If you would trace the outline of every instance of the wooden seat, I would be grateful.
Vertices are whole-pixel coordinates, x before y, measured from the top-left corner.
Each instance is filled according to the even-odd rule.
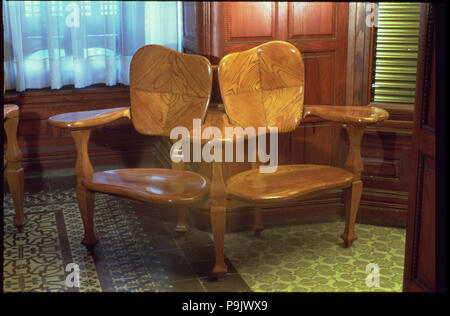
[[[192,128],[194,118],[204,120],[211,93],[212,83],[212,71],[210,62],[205,57],[181,53],[160,45],[147,45],[139,49],[133,56],[130,67],[130,107],[122,107],[118,108],[58,114],[49,118],[49,123],[57,127],[70,130],[77,149],[77,160],[75,168],[77,179],[77,198],[84,226],[84,237],[83,242],[88,248],[98,243],[94,233],[94,192],[102,192],[144,203],[171,204],[176,206],[178,220],[175,230],[181,234],[187,231],[186,214],[187,206],[197,202],[204,198],[209,190],[209,181],[202,176],[189,171],[185,171],[183,162],[172,162],[172,169],[130,169],[114,170],[94,173],[88,154],[88,142],[91,129],[124,118],[130,119],[135,129],[140,133],[146,135],[170,136],[171,130],[176,127]]]
[[[363,168],[360,149],[364,126],[388,119],[388,114],[385,110],[372,107],[304,105],[304,65],[302,55],[295,46],[287,42],[272,41],[244,51],[229,54],[221,59],[218,68],[218,79],[224,105],[230,124],[244,128],[277,127],[278,133],[291,132],[295,130],[305,116],[317,116],[324,120],[345,124],[349,139],[349,152],[344,166],[339,168],[319,165],[293,165],[279,166],[274,173],[260,173],[260,161],[252,162],[252,169],[232,176],[225,185],[222,175],[222,162],[214,162],[212,169],[211,192],[211,219],[216,255],[216,261],[213,271],[219,278],[227,272],[227,267],[224,261],[224,238],[226,227],[226,217],[227,203],[237,199],[255,207],[254,228],[255,235],[259,236],[263,228],[261,217],[261,206],[269,204],[280,204],[298,199],[306,198],[335,189],[343,189],[345,214],[345,229],[341,236],[347,248],[358,238],[353,230],[362,190],[361,172]]]
[[[319,165],[308,165],[288,165],[278,166],[277,170],[273,173],[260,173],[258,168],[239,173],[227,180],[226,187],[227,195],[230,197],[262,204],[280,203],[279,202],[299,199],[306,196],[309,197],[313,193],[318,194],[322,191],[344,188],[350,186],[353,180],[353,173],[341,168]]]
[[[209,188],[209,183],[205,178],[198,174],[188,171],[161,169],[148,169],[141,168],[137,169],[120,169],[94,173],[92,177],[83,181],[83,185],[89,190],[117,195],[148,203],[171,204],[185,204],[197,202],[203,200]]]

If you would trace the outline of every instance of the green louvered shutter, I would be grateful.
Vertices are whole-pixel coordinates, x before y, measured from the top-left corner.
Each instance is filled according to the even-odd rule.
[[[392,3],[378,2],[378,26],[375,30],[373,71],[372,72],[372,101],[383,103],[397,103],[414,104],[415,88],[420,16],[420,3]]]

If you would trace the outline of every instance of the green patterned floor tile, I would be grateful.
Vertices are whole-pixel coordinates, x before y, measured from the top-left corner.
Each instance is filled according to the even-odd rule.
[[[333,223],[322,223],[270,228],[263,231],[259,239],[255,237],[252,232],[237,232],[225,234],[225,254],[254,292],[336,292],[364,292],[379,291],[398,292],[402,290],[405,238],[405,229],[356,224],[356,231],[359,238],[350,248],[344,248],[340,235],[345,227],[343,221]],[[370,263],[376,263],[379,268],[379,287],[368,287],[365,282],[369,274],[365,267]]]

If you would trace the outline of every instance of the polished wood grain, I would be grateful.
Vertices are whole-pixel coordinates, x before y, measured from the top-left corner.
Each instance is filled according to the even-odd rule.
[[[336,3],[330,2],[290,2],[288,8],[290,21],[289,38],[300,38],[308,37],[306,38],[318,37],[322,38],[327,37],[332,37],[335,32],[336,8]]]
[[[130,119],[130,107],[119,107],[121,108],[103,109],[101,110],[85,111],[66,113],[53,116],[48,119],[48,123],[54,126],[61,128],[66,128],[70,129],[79,128],[87,128],[94,127],[110,123],[121,118],[126,118]]]
[[[13,118],[15,118],[19,116],[19,108],[17,105],[13,104],[5,104],[4,107],[4,119]]]
[[[9,104],[10,105],[4,105],[4,128],[7,142],[6,153],[4,157],[4,175],[7,179],[10,190],[13,200],[15,211],[14,225],[18,228],[19,231],[22,231],[25,224],[24,205],[24,171],[22,167],[22,153],[18,144],[17,137],[17,133],[19,121],[19,110],[18,106]]]
[[[122,196],[132,199],[148,203],[167,204],[174,204],[172,205],[194,203],[203,199],[209,188],[208,180],[201,176],[193,172],[170,169],[151,169],[139,168],[137,169],[120,169],[94,173],[92,177],[83,180],[83,185],[90,190]]]
[[[292,45],[286,42],[272,41],[243,52],[232,53],[223,58],[219,65],[219,84],[226,112],[232,123],[244,127],[260,127],[277,126],[280,133],[294,130],[301,121],[303,109],[304,83],[304,69],[303,62],[300,52]]]
[[[141,48],[134,54],[130,68],[130,90],[131,114],[133,125],[139,133],[147,135],[162,135],[169,136],[172,129],[177,126],[191,127],[194,118],[204,119],[209,102],[212,84],[212,71],[210,62],[203,56],[184,54],[163,46],[155,45],[148,45]]]
[[[304,105],[304,117],[311,115],[313,116],[317,116],[325,120],[342,123],[349,124],[363,125],[364,126],[380,122],[389,118],[389,113],[383,109],[371,106],[340,106],[318,105]]]
[[[227,192],[228,196],[249,201],[253,203],[270,204],[297,199],[314,192],[348,187],[353,182],[353,173],[340,168],[317,165],[284,165],[279,167],[274,173],[260,173],[258,169],[254,169],[240,173],[234,176],[227,181]]]
[[[227,2],[228,24],[231,26],[229,30],[229,40],[234,41],[254,39],[258,40],[265,39],[275,39],[276,16],[275,12],[277,3],[273,2]],[[248,23],[249,20],[254,21],[253,23]]]

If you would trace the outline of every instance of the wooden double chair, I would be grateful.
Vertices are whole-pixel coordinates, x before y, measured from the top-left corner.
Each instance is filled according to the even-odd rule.
[[[187,231],[186,216],[187,207],[193,207],[209,199],[211,224],[214,240],[216,261],[212,272],[220,279],[228,271],[224,259],[224,238],[226,225],[227,203],[234,199],[255,207],[254,228],[255,234],[259,235],[263,229],[260,211],[261,207],[310,198],[330,190],[343,189],[345,209],[345,229],[341,236],[347,248],[357,239],[354,227],[363,185],[361,179],[362,164],[360,146],[365,126],[387,119],[389,115],[385,110],[368,106],[348,106],[304,105],[304,66],[302,56],[296,47],[287,42],[272,41],[242,52],[232,53],[222,58],[218,66],[212,66],[206,57],[181,53],[162,46],[150,45],[140,48],[133,57],[130,70],[130,107],[61,114],[49,118],[49,124],[71,131],[77,150],[75,173],[77,177],[77,198],[84,226],[84,246],[93,247],[97,242],[94,232],[94,193],[100,192],[145,203],[173,205],[177,210],[178,221],[175,230],[181,233]],[[203,129],[211,125],[222,131],[227,127],[257,128],[277,127],[279,133],[290,132],[296,129],[304,117],[312,115],[325,120],[346,124],[350,146],[344,168],[320,165],[279,165],[274,172],[261,173],[259,167],[264,164],[255,160],[251,169],[234,175],[225,183],[222,174],[222,162],[218,159],[212,161],[212,178],[208,179],[200,174],[185,170],[185,161],[172,162],[172,169],[125,169],[94,172],[88,156],[88,143],[91,129],[124,117],[129,118],[139,134],[169,136],[174,127],[184,127],[190,130],[190,140],[205,143],[218,142],[223,146],[228,142],[241,141],[235,138],[219,137],[203,140],[196,139],[192,133],[193,119],[201,119]],[[224,104],[225,112],[221,114],[207,112],[212,90],[213,69],[217,69],[220,90]]]

